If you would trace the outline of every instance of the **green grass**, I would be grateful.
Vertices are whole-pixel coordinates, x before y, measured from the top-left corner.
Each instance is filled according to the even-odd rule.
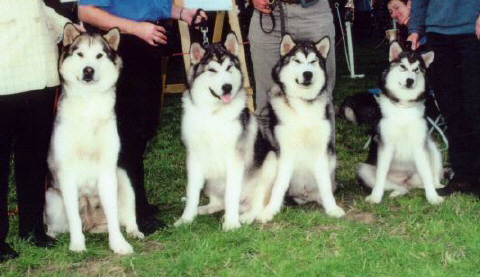
[[[192,225],[178,228],[169,227],[163,231],[150,235],[143,241],[128,239],[134,246],[135,254],[126,257],[113,254],[109,249],[106,235],[87,235],[87,252],[78,254],[68,251],[68,235],[60,236],[56,248],[47,250],[35,248],[17,238],[17,218],[12,216],[10,233],[8,240],[21,254],[18,259],[0,264],[0,276],[480,276],[480,227],[478,215],[480,205],[475,198],[463,195],[447,197],[445,203],[435,206],[428,204],[422,191],[418,190],[397,199],[390,199],[386,196],[380,205],[371,205],[364,201],[366,194],[356,183],[354,170],[357,163],[365,159],[366,153],[363,146],[367,138],[364,130],[338,118],[337,123],[337,141],[338,165],[336,173],[339,186],[336,196],[338,202],[347,212],[347,217],[340,219],[328,218],[320,206],[312,204],[284,209],[270,224],[245,226],[233,232],[223,232],[220,225],[221,214],[198,217]],[[162,211],[158,216],[171,225],[181,214],[184,205],[180,199],[185,193],[186,176],[185,165],[185,152],[180,140],[179,126],[181,111],[179,97],[170,97],[164,110],[162,125],[149,147],[145,161],[147,190],[151,201],[159,205]],[[348,75],[343,59],[343,49],[337,48],[338,77],[335,92],[335,101],[338,105],[346,95],[375,86],[377,69],[386,57],[386,47],[375,48],[377,41],[356,45],[356,72],[368,74],[365,79],[352,80],[342,75]],[[11,204],[15,199],[13,192],[9,197]]]

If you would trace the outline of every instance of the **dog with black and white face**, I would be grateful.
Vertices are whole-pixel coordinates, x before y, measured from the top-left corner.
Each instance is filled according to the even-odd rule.
[[[192,44],[190,51],[192,65],[189,75],[189,88],[184,93],[182,99],[183,109],[181,129],[182,137],[187,153],[187,191],[186,204],[182,217],[175,222],[175,227],[192,222],[197,214],[209,214],[225,210],[223,229],[228,230],[240,227],[240,222],[252,223],[263,208],[264,199],[268,197],[276,172],[276,154],[268,149],[268,143],[262,144],[262,137],[259,132],[256,119],[246,106],[246,92],[243,86],[243,80],[238,57],[238,43],[235,35],[230,33],[223,44],[213,44],[204,48],[198,43]],[[209,199],[208,205],[198,206],[201,189]],[[267,149],[261,146],[267,144]]]
[[[358,174],[363,183],[374,190],[365,200],[372,203],[380,203],[385,190],[393,190],[389,197],[396,197],[407,193],[410,188],[424,188],[428,202],[432,204],[440,204],[444,199],[438,195],[435,189],[442,187],[440,183],[443,173],[441,155],[435,143],[429,136],[427,122],[425,118],[425,108],[424,101],[427,95],[426,86],[426,70],[435,57],[432,51],[421,55],[415,52],[404,52],[397,42],[393,42],[390,47],[389,56],[389,67],[381,74],[380,86],[382,92],[379,99],[379,103],[382,116],[376,128],[374,138],[367,161],[359,165]]]
[[[334,173],[336,162],[334,143],[334,129],[332,99],[326,88],[327,78],[325,61],[330,49],[330,41],[327,36],[315,43],[310,41],[295,42],[290,35],[285,35],[282,39],[280,47],[281,58],[272,71],[272,76],[275,83],[269,93],[269,102],[266,110],[261,112],[261,117],[266,117],[267,124],[263,124],[263,131],[270,140],[278,154],[278,174],[274,184],[269,202],[258,218],[261,222],[268,222],[280,211],[285,195],[291,196],[299,204],[314,201],[322,205],[329,216],[336,217],[342,217],[345,213],[336,203],[333,193],[334,189]]]
[[[48,164],[53,176],[55,189],[48,189],[46,196],[45,220],[50,234],[70,231],[70,250],[77,252],[86,250],[85,237],[82,231],[82,222],[93,221],[86,225],[104,225],[103,232],[108,230],[110,248],[117,254],[128,254],[133,252],[133,248],[125,239],[120,230],[120,225],[124,225],[129,235],[142,239],[144,235],[139,231],[136,221],[134,192],[125,170],[117,167],[117,163],[120,145],[115,112],[115,88],[122,63],[117,51],[120,40],[120,31],[114,28],[104,35],[78,32],[72,23],[65,26],[63,39],[64,49],[59,60],[59,70],[62,83],[62,92],[58,106],[48,159]],[[103,211],[95,208],[99,198]],[[104,212],[105,218],[96,215]]]

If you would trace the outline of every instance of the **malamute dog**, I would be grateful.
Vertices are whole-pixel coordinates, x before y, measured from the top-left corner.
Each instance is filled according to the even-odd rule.
[[[278,152],[278,172],[271,195],[270,201],[258,218],[262,222],[269,222],[281,208],[286,192],[299,204],[315,201],[323,205],[327,214],[334,217],[341,217],[346,213],[337,205],[333,195],[334,187],[334,172],[336,164],[334,145],[333,109],[331,95],[327,94],[326,85],[327,77],[325,67],[325,61],[330,48],[330,41],[327,36],[316,43],[307,41],[296,44],[289,35],[285,35],[282,39],[280,47],[281,58],[272,71],[273,79],[276,83],[269,93],[269,105],[266,110],[268,115],[269,127],[265,132]]]
[[[80,214],[79,201],[84,197],[91,198],[85,203],[92,203],[98,198],[104,211],[108,227],[110,248],[117,254],[126,254],[134,252],[131,246],[125,239],[120,231],[119,222],[126,226],[127,233],[138,238],[144,238],[136,223],[134,192],[124,170],[117,168],[117,162],[120,145],[114,108],[115,100],[115,87],[121,65],[121,60],[116,51],[119,44],[120,34],[118,29],[113,29],[103,36],[96,34],[79,33],[72,24],[66,24],[64,31],[63,43],[65,47],[59,61],[59,71],[62,82],[62,94],[59,100],[49,155],[48,163],[54,179],[53,183],[60,192],[61,196],[52,191],[47,196],[46,221],[49,225],[50,234],[61,231],[62,222],[68,223],[70,235],[70,251],[82,251],[86,249]],[[65,207],[65,213],[60,211]]]
[[[425,110],[424,101],[426,97],[426,88],[425,73],[427,68],[434,59],[434,53],[430,52],[420,55],[414,52],[403,52],[399,44],[395,42],[390,45],[389,58],[389,67],[384,71],[380,82],[381,94],[379,98],[379,103],[382,116],[375,130],[376,134],[371,145],[370,154],[366,162],[359,165],[358,174],[363,183],[373,189],[371,194],[365,200],[372,203],[380,203],[385,190],[393,190],[389,197],[395,197],[407,193],[409,188],[424,188],[428,202],[432,204],[440,204],[444,199],[438,195],[435,189],[441,187],[440,181],[443,177],[441,155],[435,144],[428,134],[427,122],[425,118]]]
[[[196,214],[209,214],[225,209],[223,229],[228,230],[239,227],[241,222],[251,223],[262,209],[265,198],[269,196],[269,189],[276,175],[276,155],[266,147],[263,147],[255,118],[246,107],[246,92],[243,87],[243,81],[238,58],[238,41],[232,32],[227,37],[224,44],[213,44],[204,49],[197,43],[192,44],[190,51],[192,66],[189,76],[189,88],[183,94],[183,111],[181,127],[182,139],[185,145],[187,154],[187,191],[186,206],[180,219],[175,222],[175,226],[192,222]],[[209,199],[209,204],[198,207],[201,189],[205,186],[204,192]],[[254,146],[259,147],[262,151],[255,153]]]

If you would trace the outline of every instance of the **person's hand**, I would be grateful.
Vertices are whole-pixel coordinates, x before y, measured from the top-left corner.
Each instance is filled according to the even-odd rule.
[[[153,46],[157,46],[160,44],[166,44],[167,42],[167,36],[165,35],[165,31],[164,27],[156,25],[152,23],[146,22],[136,22],[135,27],[133,34],[145,41],[149,44]]]
[[[186,22],[189,26],[193,24],[197,24],[201,22],[202,20],[206,20],[208,19],[206,13],[203,11],[200,12],[200,16],[197,16],[195,22],[192,22],[193,18],[197,11],[197,9],[192,9],[184,8],[181,10],[181,14],[178,16],[180,17],[179,19]]]
[[[263,13],[271,13],[272,11],[269,6],[268,0],[253,0],[253,2],[254,8],[258,10]]]
[[[74,26],[78,31],[82,32],[86,32],[86,29],[81,25],[73,23]]]
[[[412,33],[408,36],[407,41],[411,41],[412,43],[412,49],[410,50],[416,50],[419,46],[419,34],[417,33]]]
[[[476,35],[478,40],[480,40],[480,13],[478,17],[477,16],[476,27]]]

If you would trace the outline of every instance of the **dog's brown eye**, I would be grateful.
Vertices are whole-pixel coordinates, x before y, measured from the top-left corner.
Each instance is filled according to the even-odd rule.
[[[83,53],[79,52],[77,54],[79,57],[83,57]]]
[[[310,62],[310,64],[314,64],[319,60],[314,60]]]
[[[405,65],[400,65],[400,68],[404,71],[408,70],[407,69]]]
[[[292,60],[296,63],[300,63],[302,62],[298,59],[294,59]]]
[[[230,65],[225,69],[228,71],[230,71],[232,67],[232,65]]]
[[[419,68],[415,68],[413,71],[416,73],[420,72],[419,71]]]
[[[213,69],[214,68],[209,68],[208,71],[213,73],[217,73],[217,70]]]
[[[98,59],[99,59],[104,56],[102,55],[104,54],[99,53],[101,54],[97,54],[96,57]]]

